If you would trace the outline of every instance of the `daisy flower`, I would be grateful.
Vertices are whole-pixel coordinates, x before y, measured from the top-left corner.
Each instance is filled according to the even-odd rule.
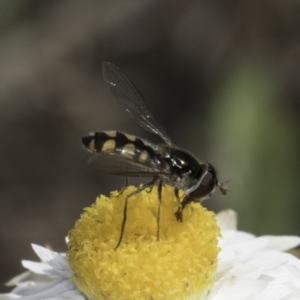
[[[35,300],[92,299],[175,299],[244,300],[248,299],[259,300],[287,300],[300,299],[300,260],[286,251],[300,245],[300,237],[290,236],[267,236],[257,237],[249,233],[238,231],[236,227],[237,219],[235,212],[231,210],[223,211],[216,216],[197,203],[189,205],[183,212],[183,221],[178,223],[173,215],[178,206],[172,188],[166,186],[163,190],[159,229],[160,237],[157,242],[157,220],[158,208],[156,187],[149,192],[144,191],[130,198],[128,207],[127,220],[122,242],[116,251],[115,247],[119,239],[125,196],[136,188],[128,186],[123,193],[113,192],[110,197],[100,196],[92,206],[87,208],[68,235],[68,250],[66,254],[56,252],[36,245],[32,247],[42,262],[21,261],[23,265],[28,271],[16,277],[6,284],[16,287],[9,293],[0,295],[0,300],[13,299]]]

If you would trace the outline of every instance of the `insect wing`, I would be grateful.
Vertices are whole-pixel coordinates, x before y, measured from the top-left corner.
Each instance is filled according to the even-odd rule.
[[[102,172],[114,175],[125,175],[135,177],[133,176],[146,177],[152,177],[162,173],[156,168],[152,167],[139,163],[129,161],[119,156],[102,153],[96,153],[89,159],[88,163],[92,166],[100,169]]]
[[[169,145],[174,147],[174,144],[171,139],[164,127],[155,117],[144,101],[142,95],[135,86],[125,74],[121,72],[119,68],[113,64],[108,62],[104,62],[102,66],[103,76],[108,87],[111,92],[120,105],[129,115],[137,123],[146,130],[159,136]]]

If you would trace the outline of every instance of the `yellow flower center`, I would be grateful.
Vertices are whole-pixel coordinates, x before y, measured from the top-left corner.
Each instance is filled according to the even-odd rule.
[[[207,210],[197,203],[190,204],[183,210],[183,222],[177,222],[174,214],[178,208],[178,204],[174,195],[174,189],[168,186],[162,188],[162,202],[160,220],[160,238],[157,242],[157,221],[158,203],[157,188],[139,193],[129,198],[128,203],[127,220],[122,242],[118,249],[114,250],[119,239],[123,214],[124,203],[127,195],[137,188],[129,185],[123,193],[112,192],[110,197],[100,196],[92,206],[87,208],[75,225],[69,233],[68,254],[68,261],[74,273],[73,279],[80,291],[86,295],[88,299],[127,299],[145,300],[170,299],[204,299],[213,283],[219,249],[217,245],[217,238],[221,235],[213,213]]]

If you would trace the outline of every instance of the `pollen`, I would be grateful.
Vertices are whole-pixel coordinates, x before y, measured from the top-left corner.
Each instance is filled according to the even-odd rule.
[[[81,292],[89,299],[97,300],[108,299],[144,300],[171,299],[204,299],[213,283],[217,264],[217,258],[219,250],[217,240],[220,234],[213,212],[209,211],[198,203],[192,203],[183,210],[183,222],[177,222],[174,214],[178,208],[178,204],[174,194],[174,189],[168,186],[163,187],[159,229],[161,237],[157,241],[157,223],[158,201],[157,188],[155,187],[150,190],[145,190],[129,198],[128,203],[127,220],[122,242],[118,249],[114,250],[119,239],[123,215],[124,203],[127,195],[137,188],[129,185],[123,192],[112,192],[110,197],[100,196],[91,207],[85,208],[84,212],[69,233],[69,237],[67,258],[73,272],[73,280]]]

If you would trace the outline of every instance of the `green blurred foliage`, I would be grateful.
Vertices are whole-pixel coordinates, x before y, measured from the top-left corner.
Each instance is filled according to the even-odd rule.
[[[219,157],[218,166],[224,175],[230,174],[231,180],[228,184],[230,192],[228,196],[232,205],[238,211],[240,218],[240,228],[258,234],[274,234],[297,233],[299,186],[298,182],[299,178],[297,164],[299,160],[298,144],[299,128],[298,122],[288,110],[284,109],[284,104],[281,100],[280,86],[269,72],[265,69],[248,61],[232,71],[217,94],[213,109],[213,120],[214,126],[211,134],[213,138],[212,142],[214,147],[212,156]]]

